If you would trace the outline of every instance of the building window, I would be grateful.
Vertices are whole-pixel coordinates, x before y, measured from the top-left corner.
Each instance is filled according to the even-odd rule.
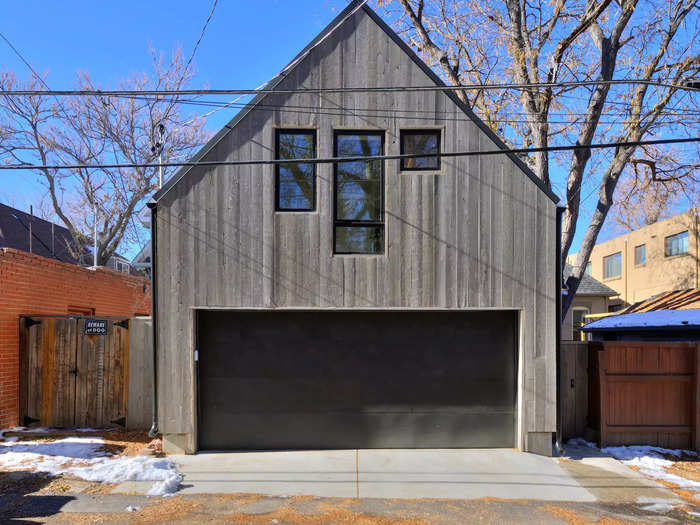
[[[384,168],[382,160],[337,162],[334,167],[334,254],[382,254],[384,249]],[[334,157],[381,156],[384,151],[384,132],[355,132],[339,131],[335,134]]]
[[[635,265],[642,265],[646,263],[646,245],[644,244],[635,247]]]
[[[400,134],[400,154],[431,154],[435,155],[440,153],[440,130],[402,130]],[[400,169],[403,171],[418,170],[440,170],[440,156],[424,156],[426,157],[402,158],[400,162]]]
[[[604,272],[604,279],[612,278],[621,276],[622,260],[622,255],[620,251],[616,253],[603,258]]]
[[[665,238],[665,256],[667,257],[684,254],[688,252],[688,230]]]
[[[314,211],[316,204],[316,165],[311,163],[295,162],[295,163],[276,164],[276,211]],[[310,159],[316,157],[316,130],[276,130],[276,159]]]
[[[589,314],[590,310],[586,307],[575,307],[572,312],[573,328],[572,336],[574,341],[585,341],[586,339],[585,333],[582,330],[586,323],[585,316]]]
[[[621,304],[610,304],[608,307],[608,312],[611,313],[617,312],[622,310],[623,308],[623,304],[619,303]]]
[[[585,270],[585,274],[592,277],[592,262],[588,261],[590,262],[587,262]]]

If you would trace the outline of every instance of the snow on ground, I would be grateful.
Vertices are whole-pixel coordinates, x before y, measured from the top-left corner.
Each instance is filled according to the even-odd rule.
[[[175,463],[167,459],[142,456],[114,456],[101,449],[104,443],[103,438],[95,437],[89,438],[69,437],[64,439],[48,442],[26,441],[10,441],[7,437],[4,442],[0,442],[0,468],[30,470],[47,473],[51,475],[68,474],[90,481],[112,483],[119,483],[127,481],[155,481],[148,495],[166,495],[174,493],[182,480],[182,475],[177,472]]]
[[[596,456],[610,456],[620,460],[623,464],[637,468],[642,473],[654,479],[672,483],[683,489],[700,491],[700,482],[690,480],[668,472],[666,469],[673,466],[674,461],[668,459],[664,456],[676,457],[680,460],[684,456],[699,457],[694,451],[670,449],[652,446],[615,446],[599,449],[594,443],[588,442],[580,438],[576,438],[568,441],[565,449],[568,457],[575,458],[586,457],[586,450]]]

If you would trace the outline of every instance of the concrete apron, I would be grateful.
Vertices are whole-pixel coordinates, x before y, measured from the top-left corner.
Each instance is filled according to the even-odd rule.
[[[308,495],[322,497],[385,498],[433,498],[466,499],[491,498],[586,502],[602,501],[663,502],[678,501],[674,494],[611,458],[596,458],[597,463],[561,460],[505,449],[391,450],[286,451],[264,452],[217,452],[172,456],[184,478],[179,494],[253,493],[279,496]],[[151,486],[140,481],[119,485],[113,492],[145,492]]]

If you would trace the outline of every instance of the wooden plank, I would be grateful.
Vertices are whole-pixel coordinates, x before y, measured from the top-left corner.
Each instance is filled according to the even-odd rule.
[[[151,426],[152,414],[153,386],[152,382],[153,376],[153,352],[152,329],[152,318],[139,317],[130,319],[129,338],[128,384],[127,429],[147,429]]]

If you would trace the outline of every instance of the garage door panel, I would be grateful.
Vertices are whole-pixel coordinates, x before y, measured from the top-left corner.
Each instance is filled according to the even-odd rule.
[[[278,311],[226,312],[200,312],[198,321],[199,375],[199,446],[203,449],[429,447],[513,446],[515,430],[515,312],[481,312],[282,312]]]
[[[497,409],[512,411],[513,403],[508,385],[497,383],[465,383],[459,380],[443,381],[428,385],[424,384],[419,388],[406,389],[406,383],[392,382],[379,386],[368,383],[346,381],[282,380],[262,378],[208,378],[207,383],[200,386],[201,395],[208,399],[220,399],[219,405],[225,405],[239,412],[261,413],[268,411],[293,410],[302,406],[312,411],[377,409],[407,411],[446,408],[464,409],[465,407]],[[266,392],[264,397],[254,394],[258,392]]]
[[[210,450],[231,450],[231,441],[227,435],[217,430],[221,427],[236,428],[236,449],[247,450],[282,449],[341,449],[364,448],[482,448],[486,442],[489,447],[513,447],[513,436],[503,432],[503,428],[509,428],[514,413],[465,414],[445,413],[413,414],[391,412],[387,413],[326,413],[322,415],[305,413],[266,414],[264,418],[248,413],[235,413],[226,415],[220,420],[216,429],[204,429],[199,448]],[[280,445],[282,436],[284,445]]]

